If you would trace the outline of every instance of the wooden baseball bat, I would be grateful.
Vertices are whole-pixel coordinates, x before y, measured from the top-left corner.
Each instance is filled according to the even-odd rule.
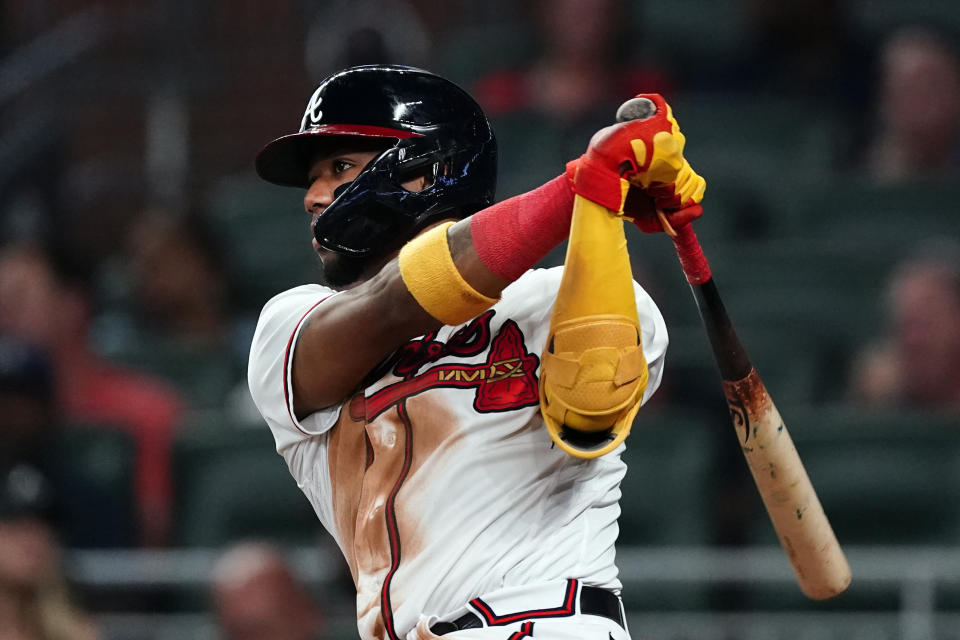
[[[851,579],[849,566],[786,427],[772,399],[752,364],[727,314],[701,247],[690,223],[674,231],[663,213],[658,213],[665,231],[672,236],[677,254],[692,291],[718,365],[727,402],[743,453],[779,540],[788,557],[803,593],[812,599],[823,600],[839,595],[849,586]],[[617,121],[648,118],[656,112],[655,104],[644,98],[635,98],[623,104],[617,112]]]
[[[782,546],[788,557],[803,593],[812,599],[823,600],[839,595],[850,585],[851,577],[850,568],[782,418],[764,384],[751,362],[731,323],[692,227],[688,224],[675,232],[674,244],[692,291],[720,371],[726,399],[742,450],[765,507]]]

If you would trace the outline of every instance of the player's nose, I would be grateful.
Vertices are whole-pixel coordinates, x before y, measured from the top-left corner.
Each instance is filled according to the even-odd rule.
[[[326,180],[320,179],[316,179],[308,189],[304,197],[304,208],[307,213],[313,215],[321,211],[332,202],[334,190],[333,185]]]

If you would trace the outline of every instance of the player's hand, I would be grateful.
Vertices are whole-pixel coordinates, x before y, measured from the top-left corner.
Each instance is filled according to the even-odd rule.
[[[653,197],[641,187],[630,184],[623,205],[623,217],[631,221],[644,233],[661,233],[665,231],[664,225],[657,214],[658,208]],[[702,215],[703,207],[697,204],[674,211],[660,210],[672,228],[676,229],[688,224]],[[566,173],[571,185],[575,187],[574,179],[580,158],[567,163]]]
[[[663,230],[654,212],[650,212],[642,199],[630,194],[632,184],[653,200],[653,208],[664,212],[671,225],[680,227],[703,214],[700,205],[705,188],[705,181],[693,171],[683,155],[685,139],[668,105],[659,94],[641,94],[636,97],[648,98],[656,107],[656,113],[645,119],[622,122],[600,130],[592,137],[586,153],[578,160],[573,179],[575,192],[613,211],[624,212],[644,231]],[[624,210],[628,198],[636,212]]]
[[[667,231],[658,214],[658,210],[662,213],[667,222],[674,230],[692,222],[703,214],[703,209],[701,205],[695,204],[673,211],[659,207],[655,198],[648,194],[648,192],[638,187],[631,185],[624,202],[623,216],[631,221],[644,233],[661,233]]]

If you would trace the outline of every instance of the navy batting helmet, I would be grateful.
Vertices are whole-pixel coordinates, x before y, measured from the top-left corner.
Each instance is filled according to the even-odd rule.
[[[308,173],[319,141],[331,136],[383,140],[388,147],[362,170],[355,180],[337,188],[334,200],[319,216],[314,224],[314,235],[322,247],[361,259],[379,257],[399,247],[429,223],[446,218],[463,218],[493,203],[496,181],[496,140],[482,109],[466,92],[451,82],[426,71],[410,67],[387,65],[373,65],[348,68],[325,79],[310,98],[297,133],[280,137],[262,149],[256,159],[256,170],[263,179],[276,184],[309,188]],[[420,192],[409,192],[400,185],[411,178],[427,175],[429,186]]]

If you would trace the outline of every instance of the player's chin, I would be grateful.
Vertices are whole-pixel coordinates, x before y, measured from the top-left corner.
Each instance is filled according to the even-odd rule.
[[[350,256],[345,256],[321,247],[316,247],[321,269],[321,283],[337,290],[345,290],[357,286],[360,282],[366,267],[366,261]]]

